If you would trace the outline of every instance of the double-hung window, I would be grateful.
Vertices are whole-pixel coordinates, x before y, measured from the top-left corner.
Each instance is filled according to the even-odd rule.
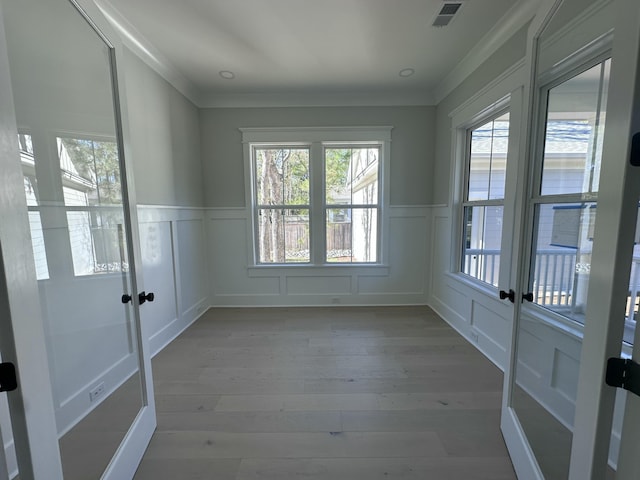
[[[509,132],[509,112],[502,112],[493,118],[467,131],[466,141],[465,184],[463,202],[463,243],[461,268],[462,272],[474,278],[497,287],[499,271],[504,202],[505,180]]]
[[[386,185],[391,127],[351,128],[341,129],[310,129],[306,128],[272,129],[242,128],[246,162],[250,176],[247,183],[252,209],[253,241],[251,256],[255,265],[352,265],[381,264],[384,260],[384,220],[387,185]]]

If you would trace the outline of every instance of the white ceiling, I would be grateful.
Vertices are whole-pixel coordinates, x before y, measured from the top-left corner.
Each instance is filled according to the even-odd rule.
[[[449,26],[442,28],[430,26],[443,4],[441,0],[99,0],[103,9],[121,30],[126,30],[132,43],[166,70],[171,70],[199,104],[215,103],[227,98],[251,97],[255,100],[261,96],[302,98],[316,96],[367,96],[410,97],[421,103],[432,103],[435,91],[466,57],[473,64],[473,53],[482,50],[482,41],[489,42],[488,35],[505,34],[524,24],[535,0],[463,0],[463,6]],[[399,77],[399,71],[406,68],[414,68],[415,74],[407,78]],[[218,73],[223,70],[234,72],[235,79],[223,79]]]

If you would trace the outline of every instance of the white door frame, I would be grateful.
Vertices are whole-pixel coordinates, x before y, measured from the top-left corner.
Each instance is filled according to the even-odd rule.
[[[1,3],[0,4],[0,173],[0,268],[4,267],[4,274],[0,275],[0,348],[4,361],[11,361],[17,366],[19,389],[8,394],[20,477],[26,480],[30,478],[52,480],[63,479],[42,316],[40,312],[38,285],[36,278],[27,211],[16,139],[18,134],[12,93]],[[151,372],[149,333],[141,321],[137,306],[135,315],[143,392],[143,405],[125,438],[101,478],[117,480],[132,478],[156,426],[155,405]],[[130,158],[129,132],[124,75],[116,70],[114,59],[123,60],[123,45],[119,37],[92,0],[55,0],[72,2],[112,49],[113,85],[118,100],[115,104],[115,112],[118,124],[120,149],[126,159]],[[121,172],[123,183],[129,186],[124,202],[125,219],[129,222],[128,241],[132,251],[133,264],[141,267],[141,260],[135,195],[131,162],[126,162]],[[132,268],[132,297],[137,300],[137,292],[144,289],[141,269]]]

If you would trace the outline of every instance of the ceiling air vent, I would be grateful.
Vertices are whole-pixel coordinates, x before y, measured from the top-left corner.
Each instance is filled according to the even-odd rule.
[[[443,27],[448,25],[453,19],[455,15],[459,10],[462,6],[462,2],[445,2],[440,11],[435,18],[432,25],[436,27]]]

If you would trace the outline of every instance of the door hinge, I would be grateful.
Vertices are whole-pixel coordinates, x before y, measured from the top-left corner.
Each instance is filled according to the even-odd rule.
[[[4,362],[0,364],[0,392],[5,392],[12,391],[17,389],[17,380],[15,368],[14,364],[10,362]]]
[[[627,390],[640,396],[640,365],[632,360],[631,359],[609,358],[607,362],[606,376],[605,380],[607,385]]]

